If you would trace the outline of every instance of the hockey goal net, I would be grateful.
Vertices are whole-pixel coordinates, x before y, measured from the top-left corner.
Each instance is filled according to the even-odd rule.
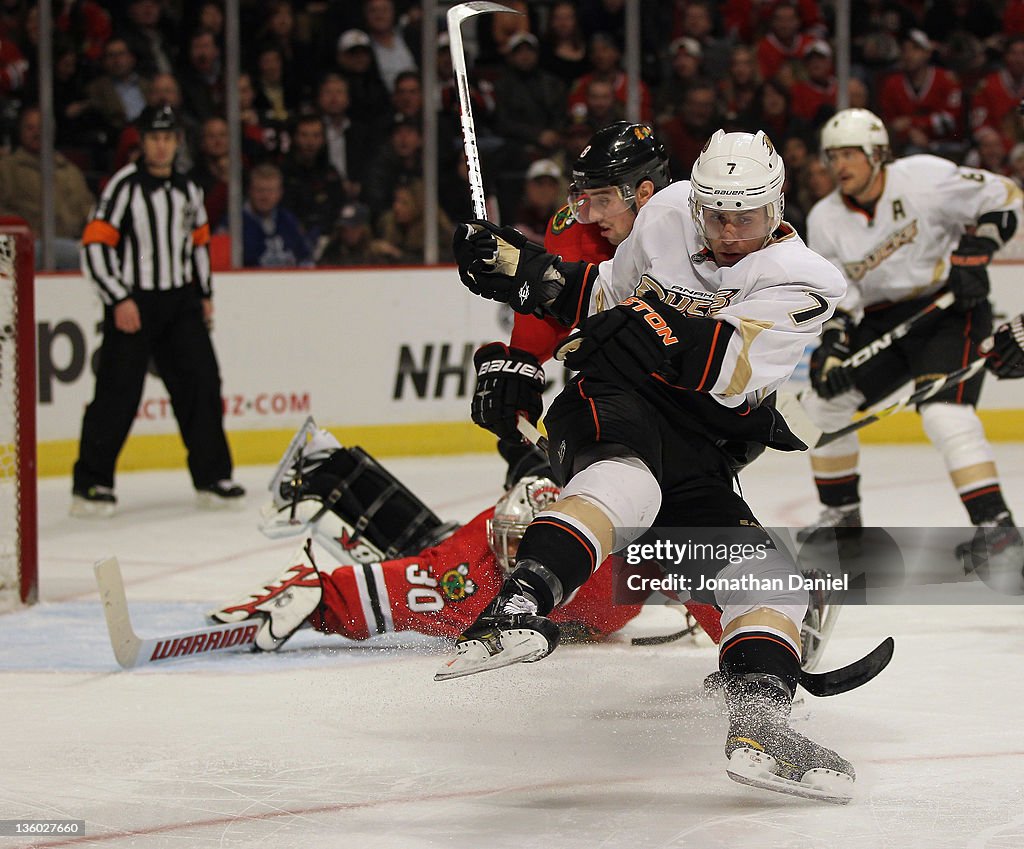
[[[36,408],[34,292],[34,240],[28,225],[20,219],[0,217],[0,611],[35,602],[37,594],[36,442],[35,415]]]

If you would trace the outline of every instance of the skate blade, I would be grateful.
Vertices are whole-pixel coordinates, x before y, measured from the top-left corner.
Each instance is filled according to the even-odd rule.
[[[845,805],[851,801],[854,778],[844,773],[823,769],[808,770],[800,782],[777,775],[772,770],[777,765],[774,757],[745,747],[734,751],[729,757],[727,775],[736,782],[758,788],[833,804]]]
[[[103,519],[113,517],[116,511],[116,505],[108,502],[94,502],[77,496],[73,496],[69,512],[69,516],[77,518],[99,518]]]
[[[549,643],[539,632],[528,629],[516,629],[500,631],[501,650],[492,654],[481,640],[468,640],[458,645],[456,656],[447,662],[434,676],[434,681],[443,681],[501,668],[520,662],[533,662],[541,659],[550,652]]]

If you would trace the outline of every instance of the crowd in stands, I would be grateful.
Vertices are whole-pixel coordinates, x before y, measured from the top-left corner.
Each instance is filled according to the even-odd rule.
[[[421,55],[421,4],[406,0],[241,0],[242,64],[239,91],[245,181],[244,242],[246,267],[417,263],[422,259],[425,235],[422,163],[424,109],[437,109],[439,121],[437,216],[441,223],[440,258],[449,262],[451,223],[473,217],[446,34],[441,32],[435,55]],[[58,265],[74,263],[73,248],[94,197],[114,172],[137,156],[139,139],[132,122],[147,104],[168,103],[178,111],[185,130],[178,166],[202,184],[213,231],[226,232],[229,132],[225,116],[223,3],[173,0],[56,0],[53,5],[53,95],[56,125]],[[836,106],[833,5],[819,0],[667,0],[641,4],[641,119],[652,123],[670,151],[673,175],[685,179],[706,138],[717,128],[766,131],[788,163],[787,218],[800,230],[808,208],[833,187],[817,155],[817,131]],[[540,239],[546,218],[564,202],[569,166],[594,131],[626,116],[625,0],[505,0],[523,15],[487,14],[467,26],[474,114],[492,216]],[[1024,180],[1024,136],[1017,108],[1024,96],[1024,0],[859,0],[852,4],[850,105],[872,108],[886,121],[897,153],[928,152]],[[19,214],[39,229],[38,9],[32,0],[0,0],[0,214]],[[422,69],[438,74],[439,102],[424,103]]]

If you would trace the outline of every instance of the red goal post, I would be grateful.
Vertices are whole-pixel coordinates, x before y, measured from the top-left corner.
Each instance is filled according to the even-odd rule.
[[[0,610],[36,602],[38,593],[37,544],[36,371],[36,341],[34,307],[34,237],[25,220],[0,216]]]

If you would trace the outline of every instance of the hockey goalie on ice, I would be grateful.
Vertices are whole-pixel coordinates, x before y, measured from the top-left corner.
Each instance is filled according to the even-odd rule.
[[[275,651],[303,625],[358,641],[384,633],[408,630],[453,639],[477,617],[501,585],[525,527],[560,491],[554,482],[538,473],[524,476],[496,503],[462,526],[444,522],[368,454],[358,448],[346,448],[310,420],[296,433],[271,482],[272,501],[263,510],[261,531],[270,538],[295,536],[304,540],[281,575],[244,598],[210,613],[211,620],[224,624],[256,619],[260,624],[254,647],[264,651]],[[553,617],[567,642],[597,641],[615,632],[639,615],[645,595],[629,600],[634,603],[613,603],[615,564],[604,570]],[[685,602],[691,618],[716,642],[721,634],[718,611],[710,605]],[[321,571],[310,540],[317,542],[339,566]]]

